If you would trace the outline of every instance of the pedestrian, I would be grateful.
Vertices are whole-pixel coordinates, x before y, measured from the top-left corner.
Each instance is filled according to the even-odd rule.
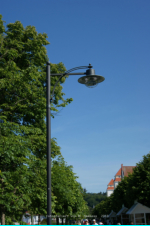
[[[89,225],[88,220],[89,219],[85,219],[85,225]]]
[[[93,219],[93,224],[91,225],[99,225],[97,224],[95,219]]]

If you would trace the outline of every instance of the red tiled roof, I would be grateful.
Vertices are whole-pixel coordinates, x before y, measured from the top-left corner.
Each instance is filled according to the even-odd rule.
[[[117,171],[116,176],[121,176],[121,167],[118,172]]]
[[[107,187],[107,190],[114,190],[114,187]]]
[[[121,180],[121,178],[115,178],[115,182],[120,182]]]
[[[132,174],[133,173],[133,169],[137,166],[123,166],[122,169],[124,173],[125,174],[123,175],[127,177],[130,172]]]
[[[113,185],[114,181],[113,178],[109,183],[108,185]]]

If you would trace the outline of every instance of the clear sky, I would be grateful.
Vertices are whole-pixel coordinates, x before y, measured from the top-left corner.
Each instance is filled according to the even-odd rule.
[[[52,63],[63,62],[68,70],[74,67],[87,65],[91,63],[97,74],[104,76],[105,80],[96,87],[92,89],[86,87],[76,82],[80,76],[70,76],[64,85],[64,93],[66,93],[66,97],[71,97],[75,100],[69,105],[60,111],[52,122],[52,137],[56,137],[62,153],[68,165],[73,165],[74,172],[79,176],[78,180],[87,191],[96,193],[106,191],[107,185],[117,172],[122,164],[126,166],[131,166],[142,160],[142,156],[148,154],[150,150],[150,0],[144,0],[58,0],[0,0],[0,11],[6,23],[12,23],[18,20],[22,22],[24,26],[31,25],[35,26],[38,32],[43,33],[47,33],[50,44],[47,48],[49,59]]]

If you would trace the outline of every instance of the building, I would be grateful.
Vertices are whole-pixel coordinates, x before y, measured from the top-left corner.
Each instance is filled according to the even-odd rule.
[[[114,190],[125,176],[127,177],[130,172],[132,175],[133,169],[136,167],[134,166],[123,166],[123,164],[121,164],[121,167],[116,174],[113,180],[112,178],[111,180],[107,186],[107,191],[106,189],[107,197],[108,197],[112,194]]]
[[[107,186],[107,197],[108,197],[113,193],[114,189],[114,180],[112,179]]]
[[[136,200],[134,204],[126,213],[126,215],[129,215],[130,217],[130,221],[132,221],[134,225],[144,225],[148,224],[149,226],[150,222],[150,208],[146,206],[142,205],[144,204],[138,203]]]

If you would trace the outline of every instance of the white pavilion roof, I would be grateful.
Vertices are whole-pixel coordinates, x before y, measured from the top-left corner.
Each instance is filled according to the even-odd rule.
[[[142,205],[143,204],[136,202],[138,203],[135,203],[126,213],[126,214],[130,214],[145,213],[150,213],[150,208],[146,206]]]

